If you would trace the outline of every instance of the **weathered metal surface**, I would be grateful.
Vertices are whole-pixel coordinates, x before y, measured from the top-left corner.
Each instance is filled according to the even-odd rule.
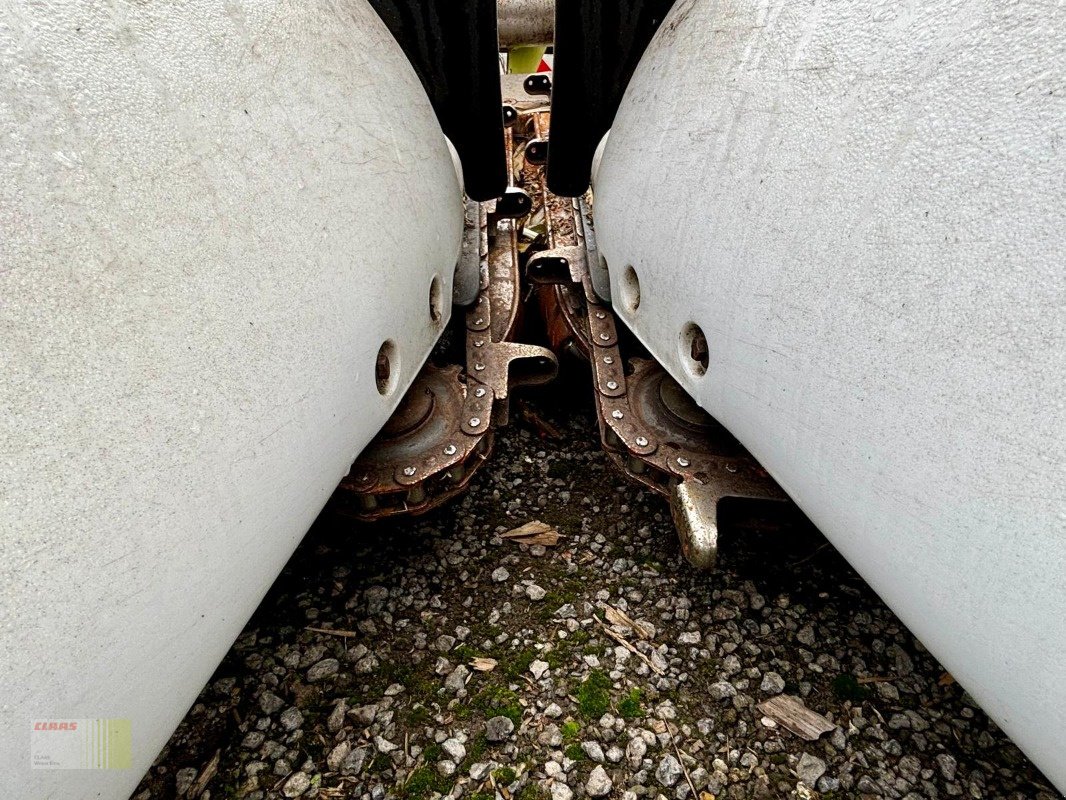
[[[553,43],[555,6],[554,0],[497,0],[497,11],[499,42],[501,47],[520,45],[548,45]]]
[[[644,358],[626,359],[621,349],[619,332],[611,306],[602,303],[593,286],[589,263],[599,257],[590,255],[590,243],[594,248],[590,215],[583,199],[558,198],[542,184],[540,190],[545,210],[548,248],[530,256],[526,266],[529,281],[551,288],[555,295],[541,305],[547,308],[548,332],[554,343],[579,349],[590,362],[603,448],[627,475],[669,499],[686,558],[700,569],[713,567],[717,553],[717,516],[719,503],[727,497],[786,502],[787,495],[723,426],[703,411],[655,361]],[[570,336],[563,335],[560,324],[566,325]],[[533,123],[538,137],[542,122]]]
[[[428,363],[378,437],[363,452],[341,484],[350,502],[346,510],[362,519],[376,519],[402,513],[418,514],[432,509],[459,494],[491,452],[493,427],[508,423],[510,389],[547,382],[557,374],[557,360],[548,348],[513,341],[522,301],[518,247],[519,222],[532,208],[532,199],[522,188],[510,186],[501,198],[468,207],[460,266],[465,281],[474,282],[475,297],[465,314],[463,331],[465,364],[440,367]],[[508,181],[513,182],[513,138],[510,128],[505,130]]]

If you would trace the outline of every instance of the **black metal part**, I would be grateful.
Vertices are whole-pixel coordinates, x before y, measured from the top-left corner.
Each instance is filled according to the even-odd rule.
[[[531,139],[526,143],[524,154],[526,162],[537,165],[542,165],[546,163],[548,151],[548,139]]]
[[[589,185],[592,160],[597,146],[603,135],[611,126],[621,98],[641,56],[674,0],[619,0],[607,4],[597,0],[556,0],[555,53],[551,94],[551,133],[547,172],[548,187],[554,194],[572,197],[582,195]]]
[[[523,82],[523,86],[527,94],[534,96],[550,96],[552,92],[552,80],[547,74],[541,73],[535,73],[526,77]]]
[[[416,71],[427,93],[445,134],[455,147],[463,167],[466,192],[472,199],[484,201],[501,196],[508,185],[503,136],[504,118],[500,88],[496,0],[370,0],[372,5],[395,37]]]
[[[489,213],[495,218],[516,218],[527,215],[532,208],[532,200],[525,190],[515,187],[509,187],[496,202],[495,210]]]

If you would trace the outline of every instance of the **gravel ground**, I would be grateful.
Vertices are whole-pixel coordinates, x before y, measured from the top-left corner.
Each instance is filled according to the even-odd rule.
[[[473,800],[568,800],[587,797],[668,798],[890,797],[1057,798],[1049,784],[820,535],[795,518],[736,519],[726,528],[718,572],[699,574],[682,561],[666,503],[618,474],[600,452],[586,384],[574,383],[529,398],[530,409],[562,430],[561,439],[546,439],[517,416],[465,497],[425,517],[364,526],[325,511],[133,796],[139,800],[158,797],[249,798],[303,797],[420,800],[443,796]],[[765,718],[755,705],[780,692],[795,695],[839,727],[808,743]],[[554,547],[518,545],[497,535],[532,519],[550,523],[563,535]],[[611,629],[634,649],[624,647],[601,626],[608,605],[628,615],[638,626]],[[490,672],[470,666],[485,657],[497,662]]]

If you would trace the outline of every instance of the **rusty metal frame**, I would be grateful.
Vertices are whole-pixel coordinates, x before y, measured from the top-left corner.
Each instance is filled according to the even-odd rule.
[[[645,395],[671,379],[657,362],[633,358],[628,376],[614,312],[595,293],[589,265],[596,258],[586,198],[564,198],[552,194],[542,182],[540,189],[546,214],[548,248],[529,257],[526,275],[532,283],[554,287],[554,305],[570,331],[572,340],[590,363],[602,445],[613,462],[628,476],[669,499],[685,555],[696,567],[712,568],[717,558],[719,504],[727,498],[784,501],[788,496],[737,441],[708,416],[700,425],[687,425],[680,419],[655,413],[656,404]],[[533,125],[538,139],[542,137],[540,120]]]
[[[512,186],[504,197],[483,203],[466,215],[470,229],[465,237],[462,259],[479,261],[477,295],[464,317],[465,364],[440,367],[427,363],[386,426],[357,459],[340,485],[344,510],[360,519],[372,520],[404,513],[420,514],[440,505],[464,490],[476,470],[491,455],[494,428],[508,423],[510,392],[514,387],[544,383],[555,377],[558,366],[554,353],[546,348],[513,341],[521,302],[518,244],[519,219],[528,213],[532,204],[526,191]],[[509,181],[513,183],[513,140],[510,129],[505,129]]]

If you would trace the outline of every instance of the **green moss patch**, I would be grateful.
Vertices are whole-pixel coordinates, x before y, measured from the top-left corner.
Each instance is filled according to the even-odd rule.
[[[587,719],[598,719],[610,709],[610,697],[611,681],[604,671],[595,670],[582,682],[577,691],[578,706],[581,713]]]

